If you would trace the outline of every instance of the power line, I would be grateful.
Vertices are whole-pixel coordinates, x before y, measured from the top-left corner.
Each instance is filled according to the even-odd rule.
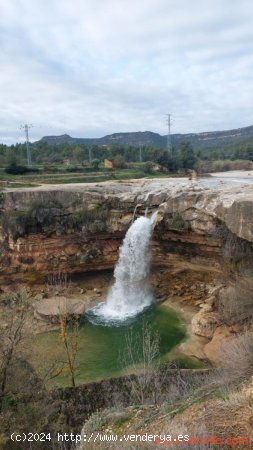
[[[167,148],[169,154],[171,151],[171,116],[173,115],[169,114],[168,114],[166,115],[167,119],[168,132],[167,135]]]
[[[32,162],[30,149],[29,136],[29,132],[28,130],[34,125],[30,124],[25,124],[20,126],[20,129],[24,129],[26,138],[26,142],[27,158],[27,163],[28,167],[30,167],[32,166]]]

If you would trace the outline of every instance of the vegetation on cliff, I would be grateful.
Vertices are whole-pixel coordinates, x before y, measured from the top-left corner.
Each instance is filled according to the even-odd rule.
[[[0,213],[0,223],[5,234],[10,236],[15,240],[22,236],[34,233],[44,233],[48,236],[54,233],[59,235],[75,231],[80,231],[93,233],[106,231],[106,221],[109,217],[110,212],[107,205],[98,204],[92,209],[87,206],[81,206],[76,211],[72,212],[66,210],[60,202],[50,202],[46,204],[39,202],[35,202],[26,210],[14,210]]]

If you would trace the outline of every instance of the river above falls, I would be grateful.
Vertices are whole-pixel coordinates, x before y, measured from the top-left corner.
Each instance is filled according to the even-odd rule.
[[[253,171],[244,171],[240,170],[236,171],[219,172],[213,173],[208,177],[199,178],[198,183],[212,189],[220,189],[230,187],[234,187],[239,184],[242,185],[253,185]]]

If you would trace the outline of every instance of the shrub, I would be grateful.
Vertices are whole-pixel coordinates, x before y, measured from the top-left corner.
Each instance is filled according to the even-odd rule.
[[[224,322],[229,325],[243,320],[252,318],[253,314],[253,282],[251,276],[245,277],[243,278],[239,278],[236,283],[229,286],[220,291],[218,302],[218,310]]]
[[[208,431],[222,439],[231,438],[240,438],[236,446],[244,443],[245,444],[247,443],[242,436],[248,436],[249,426],[250,422],[252,419],[253,410],[248,397],[241,392],[231,392],[226,399],[213,401],[207,403],[202,417],[208,428]],[[227,448],[231,448],[230,444]]]
[[[88,433],[96,431],[101,429],[106,423],[105,413],[104,415],[103,412],[100,412],[96,411],[98,412],[93,413],[86,422],[83,428],[82,432],[84,433]]]
[[[247,331],[231,338],[224,339],[221,344],[219,350],[219,354],[223,362],[223,366],[229,371],[230,380],[246,379],[252,376],[253,366],[253,337],[251,333]]]
[[[152,173],[153,169],[153,164],[154,166],[153,162],[149,161],[148,161],[144,163],[143,168],[143,172],[146,173]]]
[[[232,170],[252,170],[253,168],[253,162],[249,160],[233,160],[235,161],[227,160],[221,160],[207,161],[199,160],[196,165],[196,168],[199,173],[205,173],[220,172]]]
[[[98,169],[99,171],[100,160],[96,158],[92,160],[91,163],[92,168],[97,171]]]
[[[1,215],[1,224],[5,233],[11,235],[14,240],[16,240],[20,237],[31,233],[42,232],[49,234],[56,233],[60,235],[68,230],[81,231],[85,226],[85,230],[92,233],[106,231],[106,221],[109,215],[109,209],[104,205],[97,205],[96,208],[90,210],[86,206],[81,210],[71,214],[65,211],[60,203],[56,202],[50,202],[47,204],[35,202],[27,211],[9,211]]]
[[[124,157],[121,155],[117,155],[114,160],[114,164],[115,168],[117,168],[122,169],[126,167],[126,165]]]
[[[181,215],[177,213],[173,213],[171,218],[166,221],[166,226],[169,230],[176,231],[184,231],[188,229],[188,225]]]
[[[8,211],[1,216],[1,224],[5,233],[11,235],[15,241],[21,236],[34,232],[43,231],[47,231],[51,226],[51,228],[56,224],[57,220],[56,214],[59,209],[59,204],[55,203],[50,203],[46,205],[39,203],[34,203],[28,210],[24,211]]]
[[[39,171],[39,169],[35,168],[29,168],[25,166],[19,165],[15,162],[11,162],[5,169],[5,172],[9,174],[17,175],[21,175],[27,173],[38,173]]]
[[[83,208],[82,210],[77,212],[72,215],[69,215],[66,219],[67,222],[66,225],[80,230],[85,226],[86,231],[93,233],[97,231],[106,231],[106,221],[109,216],[109,210],[106,205],[98,205],[93,209]]]
[[[65,170],[67,171],[65,172],[71,172],[69,173],[76,172],[82,172],[80,173],[84,172],[85,168],[84,170],[84,167],[76,166],[67,166]]]
[[[59,172],[59,168],[56,166],[51,165],[47,164],[43,166],[43,172],[48,173],[55,173]]]
[[[159,349],[159,337],[158,333],[152,331],[150,325],[145,322],[143,322],[141,331],[135,336],[133,334],[131,328],[126,336],[126,351],[122,359],[122,366],[125,367],[129,364],[136,375],[134,378],[130,378],[131,392],[133,402],[143,404],[148,402],[157,403],[158,397],[161,394],[162,380],[160,368]]]
[[[5,233],[10,235],[14,240],[17,240],[19,236],[25,235],[32,224],[30,219],[31,219],[28,211],[12,211],[5,214],[2,214],[1,219],[1,225]]]

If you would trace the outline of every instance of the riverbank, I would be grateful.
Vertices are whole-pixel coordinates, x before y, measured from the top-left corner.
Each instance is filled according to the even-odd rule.
[[[199,312],[199,308],[184,301],[181,297],[175,297],[170,297],[163,302],[164,306],[174,310],[179,314],[186,328],[186,337],[182,343],[181,343],[172,351],[171,356],[172,360],[174,358],[178,359],[186,357],[189,358],[193,358],[201,364],[207,364],[207,358],[204,352],[204,349],[209,340],[205,337],[194,334],[192,328],[192,320],[195,315]]]

